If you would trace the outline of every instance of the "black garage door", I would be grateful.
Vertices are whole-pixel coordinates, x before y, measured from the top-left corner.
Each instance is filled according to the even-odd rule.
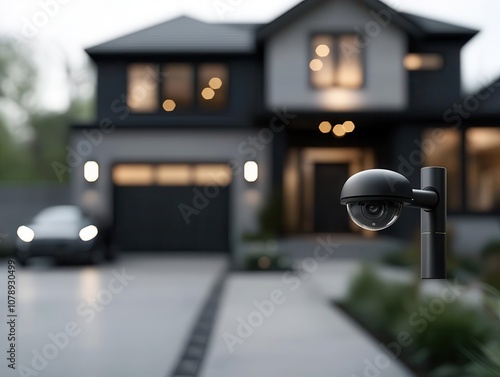
[[[228,251],[228,229],[230,169],[227,165],[219,164],[120,164],[113,168],[115,219],[115,239],[120,250],[160,250],[183,251]]]

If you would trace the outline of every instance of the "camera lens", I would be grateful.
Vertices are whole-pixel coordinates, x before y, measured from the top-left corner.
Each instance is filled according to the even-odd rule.
[[[365,216],[366,216],[371,219],[377,219],[383,216],[385,212],[385,202],[375,201],[370,201],[366,203],[365,203],[362,208]]]

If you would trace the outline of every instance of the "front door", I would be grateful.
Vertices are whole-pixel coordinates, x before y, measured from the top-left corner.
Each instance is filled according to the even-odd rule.
[[[320,163],[315,164],[314,185],[314,232],[349,232],[349,223],[347,211],[345,206],[340,204],[340,194],[343,186],[349,175],[349,165],[346,163]]]

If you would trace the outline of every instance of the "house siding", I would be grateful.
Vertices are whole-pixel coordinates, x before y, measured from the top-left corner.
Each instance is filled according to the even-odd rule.
[[[114,164],[122,162],[174,162],[178,163],[221,162],[230,163],[233,169],[233,177],[230,189],[229,217],[230,221],[230,245],[235,247],[245,232],[254,232],[258,230],[258,211],[264,203],[270,190],[272,145],[267,145],[261,150],[249,147],[248,138],[258,138],[258,131],[231,130],[143,130],[126,130],[116,128],[113,132],[105,136],[100,144],[94,148],[86,160],[96,160],[100,167],[100,178],[94,183],[86,182],[83,177],[83,164],[75,167],[72,177],[73,199],[95,217],[111,222],[113,210],[113,185],[111,177],[111,171]],[[243,177],[243,164],[249,159],[257,161],[259,168],[259,179],[253,183],[246,182]],[[82,132],[75,129],[72,135],[72,144],[76,147],[86,140]],[[185,205],[193,206],[192,202]]]
[[[380,33],[372,38],[362,52],[365,65],[365,85],[357,90],[336,88],[319,90],[312,87],[309,82],[310,38],[313,33],[329,32],[334,33],[353,33],[355,25],[364,30],[367,25],[375,20],[369,8],[354,1],[339,0],[325,3],[317,6],[291,24],[274,34],[267,42],[265,48],[265,73],[266,85],[265,90],[266,106],[270,108],[287,105],[296,109],[311,111],[344,111],[377,109],[378,110],[403,110],[407,105],[407,73],[402,65],[403,58],[408,49],[407,39],[403,31],[390,23],[385,27],[380,27]]]

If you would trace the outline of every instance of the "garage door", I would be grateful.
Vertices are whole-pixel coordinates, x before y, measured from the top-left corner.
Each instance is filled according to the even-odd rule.
[[[113,167],[115,230],[114,234],[118,247],[122,250],[213,251],[228,251],[228,241],[229,187],[232,178],[229,166],[225,164],[118,164]]]

